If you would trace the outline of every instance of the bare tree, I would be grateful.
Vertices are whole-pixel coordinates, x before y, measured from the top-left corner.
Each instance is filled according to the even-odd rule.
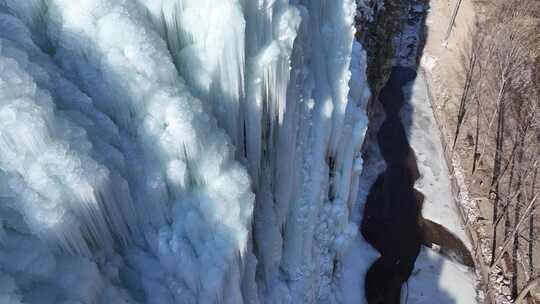
[[[459,153],[472,151],[470,176],[478,180],[479,193],[486,193],[491,206],[491,257],[489,267],[502,266],[510,272],[513,298],[526,297],[523,293],[537,286],[535,255],[538,245],[536,233],[540,224],[535,215],[535,207],[539,200],[538,166],[540,147],[540,73],[540,1],[495,0],[484,3],[488,8],[485,18],[478,23],[469,45],[465,46],[463,61],[465,74],[462,95],[457,104],[453,149]],[[462,146],[461,133],[466,134],[473,151]]]

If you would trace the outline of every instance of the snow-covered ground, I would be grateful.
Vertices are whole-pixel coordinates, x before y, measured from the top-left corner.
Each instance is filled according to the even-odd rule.
[[[457,236],[469,247],[469,243],[451,194],[451,188],[448,169],[444,160],[438,127],[434,118],[425,83],[422,73],[419,73],[415,81],[405,88],[405,96],[410,96],[409,101],[402,109],[402,120],[408,132],[409,143],[416,153],[417,161],[421,177],[416,184],[416,188],[424,194],[425,198],[422,213],[424,218],[431,220],[442,225]],[[476,303],[476,278],[474,272],[460,264],[449,260],[433,250],[423,246],[420,254],[416,261],[414,273],[409,280],[409,303],[438,303],[455,303],[469,304]]]

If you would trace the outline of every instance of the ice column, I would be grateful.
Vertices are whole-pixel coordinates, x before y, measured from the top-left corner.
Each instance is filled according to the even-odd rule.
[[[253,252],[257,259],[258,298],[274,303],[311,303],[320,300],[335,300],[334,272],[339,272],[339,255],[358,230],[349,220],[349,211],[355,198],[357,178],[362,164],[359,151],[367,124],[365,108],[369,94],[365,80],[365,57],[360,45],[356,46],[356,61],[351,63],[354,34],[353,22],[356,6],[353,0],[325,1],[265,1],[219,1],[167,0],[157,1],[143,0],[156,26],[167,42],[179,73],[183,75],[191,89],[210,107],[237,147],[236,157],[247,164],[256,196],[253,229]],[[351,79],[351,68],[357,75]],[[349,85],[356,87],[350,93]]]

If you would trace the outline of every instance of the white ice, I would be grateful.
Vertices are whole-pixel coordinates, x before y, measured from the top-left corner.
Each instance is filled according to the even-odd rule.
[[[184,0],[0,0],[0,303],[339,303],[343,298],[340,282],[343,255],[358,231],[350,216],[362,163],[360,149],[367,124],[365,108],[369,95],[365,74],[366,57],[359,43],[353,49],[355,2],[351,0],[326,1]]]

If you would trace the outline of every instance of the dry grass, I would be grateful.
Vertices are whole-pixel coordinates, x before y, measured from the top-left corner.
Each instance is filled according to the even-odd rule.
[[[496,266],[503,268],[504,282],[503,291],[514,298],[523,290],[529,290],[527,282],[531,282],[540,275],[540,207],[526,215],[527,205],[540,190],[540,175],[537,162],[540,158],[540,0],[495,0],[485,1],[463,0],[448,44],[441,44],[456,1],[431,1],[432,9],[428,18],[428,38],[424,55],[426,74],[434,95],[434,110],[441,123],[441,131],[449,146],[456,140],[453,153],[457,155],[466,176],[467,191],[480,209],[480,224],[483,231],[490,231],[488,238],[497,240],[492,248],[495,252],[494,257],[505,253]],[[517,224],[524,216],[525,220],[515,238],[507,242]],[[532,304],[530,293],[524,298]],[[499,247],[506,243],[510,244],[505,249]],[[488,256],[486,263],[488,268],[491,261]],[[539,288],[530,288],[534,294]]]
[[[534,208],[529,212],[525,212],[528,205],[540,190],[540,174],[538,174],[540,146],[540,74],[540,1],[498,0],[487,2],[476,2],[482,7],[478,22],[469,42],[463,45],[462,60],[464,75],[462,94],[456,102],[456,110],[450,113],[448,123],[455,136],[455,152],[461,156],[463,166],[467,171],[469,190],[476,198],[483,215],[490,221],[485,222],[491,232],[492,254],[491,266],[498,264],[509,279],[509,292],[513,299],[517,297],[527,283],[540,274],[540,242],[538,234],[540,227],[540,208]],[[519,231],[513,233],[517,226]],[[517,225],[520,221],[526,224]]]

